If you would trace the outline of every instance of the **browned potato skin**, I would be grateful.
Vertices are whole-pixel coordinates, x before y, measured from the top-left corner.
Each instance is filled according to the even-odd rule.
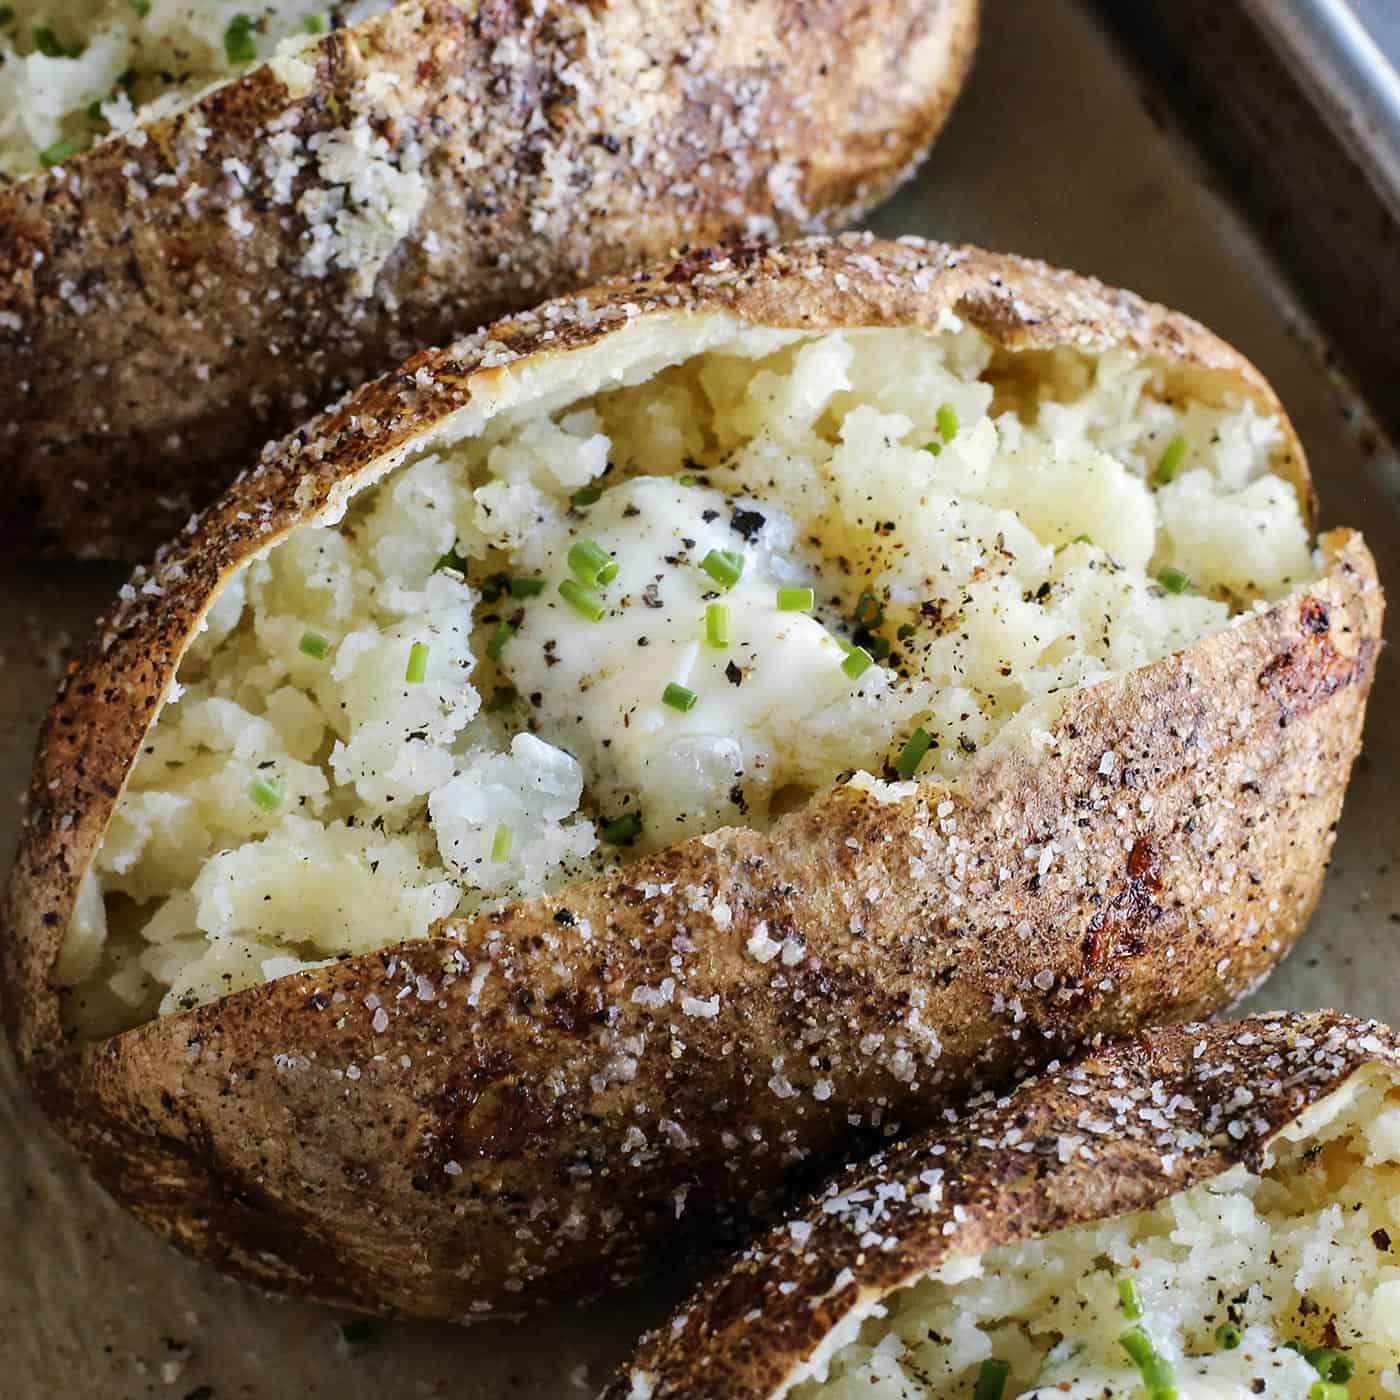
[[[803,1247],[796,1246],[785,1221],[688,1300],[676,1322],[649,1334],[600,1400],[627,1400],[638,1372],[651,1378],[650,1400],[768,1400],[852,1308],[913,1283],[952,1258],[973,1255],[1081,1224],[1145,1209],[1242,1163],[1257,1171],[1265,1148],[1276,1133],[1368,1066],[1400,1079],[1400,1039],[1386,1026],[1322,1011],[1150,1030],[1078,1060],[1083,1077],[1071,1082],[1065,1069],[1024,1083],[1011,1093],[849,1169],[794,1217],[812,1226]],[[861,1249],[844,1218],[820,1207],[826,1195],[901,1181],[911,1197],[925,1191],[918,1174],[932,1166],[943,1169],[943,1199],[932,1211],[890,1198],[879,1229],[900,1241],[890,1249]],[[1179,1094],[1190,1100],[1167,1133],[1126,1118],[1114,1104],[1159,1085],[1162,1103]],[[1115,1126],[1094,1139],[1095,1161],[1059,1162],[1055,1144],[1061,1135],[1083,1135],[1079,1123],[1086,1112]],[[1001,1143],[1013,1126],[1038,1147],[1030,1154]],[[1256,1095],[1246,1114],[1230,1103],[1240,1086]],[[1173,1172],[1163,1171],[1162,1153],[1176,1154]],[[1236,1119],[1245,1129],[1238,1139],[1225,1130]],[[850,1269],[850,1281],[832,1289],[841,1270]],[[1208,1140],[1190,1141],[1189,1130]]]
[[[266,66],[211,94],[189,113],[150,125],[144,145],[127,138],[102,145],[51,172],[0,189],[0,384],[7,386],[0,435],[0,544],[96,557],[143,558],[180,529],[274,435],[286,432],[345,388],[389,368],[416,350],[673,249],[762,232],[768,237],[840,227],[886,196],[925,151],[948,114],[973,56],[979,0],[738,0],[722,24],[703,0],[614,0],[606,5],[552,4],[538,21],[528,0],[421,0],[321,40],[313,91],[295,99]],[[369,72],[398,76],[400,107],[382,112],[382,132],[396,147],[414,139],[425,148],[430,203],[364,297],[342,269],[320,279],[299,273],[308,227],[293,205],[307,188],[327,188],[315,170],[297,177],[292,202],[275,202],[265,169],[270,123],[288,116],[299,139],[346,123],[355,86]],[[797,172],[791,198],[778,196],[768,176],[787,163]],[[235,198],[253,232],[238,237],[226,215]],[[252,172],[246,189],[223,171],[232,158]]]
[[[158,1232],[243,1277],[353,1307],[465,1319],[586,1293],[642,1273],[694,1242],[736,1237],[850,1141],[853,1112],[876,1137],[925,1124],[950,1099],[1066,1052],[1085,1037],[1202,1016],[1245,993],[1298,936],[1317,898],[1372,679],[1383,605],[1370,554],[1353,532],[1329,534],[1326,574],[1288,599],[1181,654],[1070,697],[1048,755],[985,751],[955,793],[926,781],[914,797],[888,805],[848,788],[819,798],[766,834],[728,828],[491,917],[443,922],[429,939],[259,987],[90,1045],[65,1040],[55,966],[74,898],[158,701],[220,579],[458,407],[640,318],[722,310],[752,322],[804,326],[933,325],[951,307],[1007,346],[1138,345],[1205,392],[1226,385],[1279,409],[1258,372],[1197,324],[1123,292],[1024,260],[934,244],[851,237],[696,256],[495,326],[452,350],[421,355],[278,447],[129,589],[67,678],[41,739],[1,951],[9,1031],[34,1088],[110,1189]],[[760,919],[805,950],[797,966],[758,962],[745,948]],[[930,1063],[903,1024],[918,1002],[942,1049]],[[633,994],[675,976],[674,1001],[651,1008]],[[1060,852],[1043,879],[1025,848],[1050,839]],[[713,1020],[686,1013],[680,1001],[719,995]],[[930,835],[948,817],[957,821],[955,854]],[[684,931],[696,945],[675,970],[673,940]],[[1232,860],[1249,877],[1221,889],[1221,867]],[[1099,772],[1107,749],[1122,756],[1111,780]],[[1305,462],[1292,444],[1297,483],[1307,493]],[[714,923],[713,900],[730,905],[728,927]],[[389,1014],[376,1034],[372,996]],[[902,1062],[896,1032],[919,1054]],[[798,1048],[819,1027],[832,1039]]]

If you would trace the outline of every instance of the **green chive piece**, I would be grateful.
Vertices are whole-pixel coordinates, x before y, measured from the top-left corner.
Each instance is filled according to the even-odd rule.
[[[47,26],[38,26],[33,31],[34,45],[43,56],[55,59],[75,57],[66,46],[61,43],[53,29]]]
[[[570,498],[572,507],[581,508],[597,503],[601,496],[601,489],[595,486],[587,486],[573,493]]]
[[[642,820],[639,814],[631,813],[621,817],[605,822],[601,828],[602,839],[609,844],[617,846],[631,845],[642,832]]]
[[[932,744],[932,738],[923,727],[917,727],[904,746],[896,761],[895,767],[901,779],[908,780],[912,778]]]
[[[916,626],[910,623],[906,623],[899,626],[896,633],[897,638],[902,641],[908,640],[916,634],[917,630]]]
[[[701,562],[702,569],[716,582],[726,589],[732,588],[742,575],[744,567],[743,555],[734,551],[711,549]]]
[[[1120,1279],[1117,1284],[1119,1300],[1119,1305],[1124,1315],[1129,1320],[1134,1321],[1142,1318],[1143,1312],[1141,1300],[1135,1280],[1129,1277]]]
[[[490,857],[493,863],[503,863],[508,860],[511,852],[513,837],[512,828],[507,825],[497,825],[493,838]]]
[[[498,572],[486,576],[482,581],[481,586],[482,601],[489,603],[495,603],[505,594],[509,591],[511,581],[509,576],[503,572]]]
[[[1179,433],[1170,440],[1159,461],[1152,478],[1153,482],[1158,485],[1165,485],[1172,481],[1179,471],[1187,452],[1187,443]]]
[[[466,576],[468,571],[467,560],[458,553],[455,544],[453,548],[439,558],[434,567],[435,571],[449,569]]]
[[[517,692],[513,686],[506,685],[496,687],[487,706],[488,712],[499,713],[511,709],[518,698]]]
[[[559,585],[558,592],[573,608],[590,621],[596,623],[602,619],[606,611],[606,606],[603,601],[596,593],[580,584],[576,579],[564,579]]]
[[[512,578],[509,584],[509,592],[513,598],[522,599],[533,597],[542,594],[546,586],[546,582],[543,578],[527,577]]]
[[[8,25],[14,18],[15,12],[12,6],[8,5],[0,5],[0,26]]]
[[[728,647],[730,640],[730,610],[727,605],[720,603],[710,603],[706,610],[706,639],[709,645],[718,648]]]
[[[935,457],[941,454],[942,448],[942,444],[936,441],[930,441],[924,445],[924,450],[928,452]]]
[[[409,683],[421,683],[425,681],[429,651],[428,645],[421,642],[414,642],[411,647],[405,671],[405,681]]]
[[[1073,545],[1080,544],[1093,545],[1093,539],[1087,534],[1081,534],[1074,537],[1069,541],[1056,547],[1054,552],[1056,555]]]
[[[699,698],[696,692],[675,682],[667,683],[662,694],[662,702],[668,706],[684,714],[694,708]]]
[[[779,610],[810,613],[815,609],[815,594],[813,589],[808,587],[782,586],[777,589],[776,605]]]
[[[312,630],[307,630],[299,642],[299,651],[315,660],[323,660],[331,650],[332,643],[328,638]]]
[[[224,45],[227,61],[231,64],[239,65],[253,62],[257,56],[254,21],[247,14],[238,14],[231,19],[224,33]]]
[[[52,144],[39,152],[40,164],[46,168],[51,168],[70,158],[81,150],[82,146],[79,142],[70,140],[62,140]]]
[[[325,33],[328,27],[326,17],[319,13],[313,13],[306,16],[304,22],[305,32],[310,35],[317,35]]]
[[[859,679],[874,663],[874,659],[870,652],[864,648],[856,646],[850,646],[841,664],[841,668],[846,675],[852,679]]]
[[[1192,584],[1189,575],[1174,566],[1167,566],[1160,571],[1157,577],[1158,583],[1169,593],[1180,595],[1190,591]]]
[[[944,443],[950,442],[958,433],[960,425],[958,415],[952,405],[945,403],[939,407],[936,413],[936,425],[939,433]]]
[[[1009,1363],[992,1357],[981,1364],[975,1383],[974,1400],[1001,1400],[1010,1371]]]
[[[1121,1334],[1120,1344],[1139,1368],[1149,1400],[1177,1400],[1178,1394],[1174,1369],[1170,1361],[1159,1354],[1145,1330],[1138,1325]]]
[[[690,488],[697,485],[697,478],[692,474],[683,474],[678,478],[679,484],[685,487]]]
[[[137,16],[144,19],[148,16],[151,8],[151,0],[128,0],[131,9],[135,12]]]
[[[585,587],[599,589],[613,580],[617,575],[619,566],[609,553],[593,540],[586,538],[575,543],[569,550],[567,560],[570,569]]]
[[[891,643],[881,635],[869,635],[866,642],[866,648],[876,660],[883,661],[888,657],[892,649]]]
[[[881,602],[873,593],[862,592],[855,608],[854,618],[858,626],[868,629],[877,628],[883,621],[884,614]]]
[[[518,630],[516,626],[508,621],[501,621],[486,648],[486,654],[494,662],[499,663],[505,646]]]
[[[284,782],[273,776],[259,775],[249,785],[249,795],[254,804],[264,812],[271,813],[277,810],[285,799],[286,791]]]
[[[1355,1370],[1355,1363],[1353,1358],[1335,1349],[1323,1346],[1308,1349],[1304,1353],[1305,1358],[1318,1371],[1323,1380],[1344,1385],[1352,1378]]]
[[[1222,1323],[1216,1330],[1215,1337],[1217,1342],[1224,1350],[1235,1350],[1241,1345],[1242,1335],[1238,1326],[1231,1322]]]
[[[1346,1385],[1319,1379],[1311,1385],[1308,1392],[1308,1400],[1349,1400],[1349,1392]]]

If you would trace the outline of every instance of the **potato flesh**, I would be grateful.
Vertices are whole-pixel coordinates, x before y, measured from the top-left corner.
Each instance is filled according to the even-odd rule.
[[[1282,1144],[1261,1177],[1241,1167],[1169,1198],[1155,1210],[1073,1228],[971,1259],[952,1260],[934,1277],[885,1299],[885,1315],[866,1321],[859,1338],[834,1353],[826,1379],[805,1381],[790,1393],[795,1400],[904,1400],[970,1395],[981,1363],[994,1356],[1012,1365],[1005,1395],[1073,1398],[1144,1395],[1140,1376],[1117,1341],[1129,1324],[1119,1304],[1118,1281],[1132,1277],[1142,1301],[1142,1325],[1160,1353],[1173,1361],[1182,1400],[1244,1400],[1257,1394],[1305,1400],[1319,1373],[1286,1342],[1344,1348],[1356,1365],[1352,1396],[1400,1395],[1400,1261],[1389,1241],[1400,1241],[1400,1094],[1370,1080],[1339,1095],[1343,1107],[1314,1134]],[[1241,1328],[1243,1342],[1235,1351],[1222,1348],[1214,1333],[1227,1321]],[[1061,1140],[1062,1158],[1092,1150],[1092,1134]]]
[[[938,334],[891,329],[794,337],[783,349],[684,357],[640,384],[549,412],[524,408],[409,464],[356,498],[344,520],[303,527],[246,570],[216,600],[114,815],[66,941],[60,975],[82,985],[69,1014],[90,1033],[209,999],[310,962],[423,936],[435,919],[559,885],[627,854],[598,837],[602,822],[641,813],[640,851],[722,824],[766,825],[775,809],[859,772],[886,773],[917,726],[935,741],[920,771],[951,782],[987,743],[1043,744],[1068,692],[1175,652],[1316,572],[1294,489],[1278,472],[1279,426],[1244,401],[1210,404],[1170,395],[1160,371],[1125,354],[1040,356],[1032,373],[951,316]],[[587,622],[560,595],[573,546],[594,536],[619,563],[602,622]],[[875,645],[851,623],[865,593],[898,660],[849,676],[837,637]],[[704,555],[724,546],[744,558],[744,575],[730,589],[704,571]],[[482,601],[482,587],[498,574],[544,581],[539,594]],[[808,582],[819,600],[813,616],[780,612],[776,589]],[[704,613],[715,601],[730,611],[730,646],[707,643]],[[1180,435],[1188,450],[1173,481],[1152,480],[1167,444]],[[1195,584],[1179,594],[1156,583],[1160,570],[1186,564]],[[697,692],[695,709],[681,712],[661,700],[668,680]],[[493,661],[486,649],[503,621],[516,628]],[[423,681],[406,680],[415,646],[427,649]],[[599,500],[571,510],[570,497],[593,484]],[[466,560],[469,579],[438,562],[451,551]],[[514,709],[490,703],[509,685],[520,693]]]
[[[254,5],[192,0],[152,0],[142,15],[133,0],[11,0],[12,17],[0,29],[0,173],[16,176],[44,168],[40,155],[64,141],[82,149],[110,131],[122,132],[142,121],[174,112],[201,90],[270,58],[293,63],[298,50],[329,28],[334,19],[349,23],[386,8],[391,0],[270,0]],[[238,25],[232,47],[226,40],[239,15],[253,22],[245,35]],[[239,41],[252,47],[245,59]]]

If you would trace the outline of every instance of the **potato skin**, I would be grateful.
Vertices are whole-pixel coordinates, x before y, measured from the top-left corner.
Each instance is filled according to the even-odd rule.
[[[855,237],[702,254],[495,326],[448,351],[420,355],[284,442],[128,588],[85,658],[72,668],[42,736],[2,945],[7,1025],[35,1090],[112,1191],[157,1231],[243,1277],[349,1306],[468,1320],[588,1292],[641,1273],[694,1242],[737,1237],[851,1144],[850,1114],[874,1140],[928,1123],[948,1100],[1066,1054],[1085,1038],[1209,1014],[1247,991],[1297,938],[1316,900],[1359,733],[1379,637],[1382,601],[1369,552],[1350,531],[1326,536],[1324,577],[1182,654],[1071,696],[1046,751],[987,748],[954,792],[929,782],[895,803],[847,788],[818,799],[765,834],[728,828],[549,897],[523,901],[494,916],[444,922],[429,939],[259,987],[88,1046],[64,1041],[55,966],[74,898],[155,709],[218,583],[231,569],[401,455],[452,411],[487,412],[519,382],[639,321],[686,326],[707,313],[784,326],[933,325],[953,307],[1006,346],[1131,344],[1160,356],[1182,383],[1230,388],[1278,408],[1256,371],[1196,323],[1071,274],[971,249]],[[746,949],[760,922],[793,952],[763,964]]]
[[[1400,1040],[1384,1025],[1324,1011],[1150,1030],[1077,1061],[1073,1082],[1065,1069],[1023,1083],[1007,1095],[847,1170],[791,1219],[805,1221],[812,1231],[798,1247],[786,1221],[733,1261],[726,1273],[702,1286],[671,1324],[650,1334],[599,1400],[768,1400],[783,1393],[794,1372],[843,1317],[924,1276],[947,1261],[1096,1220],[1147,1209],[1242,1162],[1257,1171],[1269,1140],[1304,1112],[1367,1068],[1400,1079]],[[831,1195],[903,1182],[907,1198],[887,1197],[879,1229],[892,1248],[862,1248],[847,1216],[821,1208]],[[1181,1095],[1187,1100],[1165,1127],[1151,1125],[1120,1110],[1123,1099],[1156,1090],[1159,1105]],[[1115,1126],[1094,1138],[1095,1160],[1059,1161],[1056,1142],[1063,1135],[1081,1135],[1085,1113]],[[932,1210],[911,1204],[925,1189],[918,1176],[931,1166],[943,1169],[943,1198]],[[1011,1128],[1036,1147],[1028,1154],[1004,1140]],[[1255,1095],[1246,1114],[1231,1102],[1241,1086]],[[1164,1170],[1163,1154],[1174,1157],[1172,1170]]]
[[[289,430],[338,393],[429,345],[672,249],[731,237],[780,236],[839,227],[876,203],[910,172],[946,118],[972,59],[980,0],[744,0],[719,8],[703,0],[620,0],[535,6],[526,0],[415,0],[319,41],[310,91],[294,95],[266,65],[140,134],[102,145],[52,171],[0,188],[0,380],[6,387],[0,470],[8,501],[0,536],[9,547],[129,559],[143,557],[181,528],[272,436]],[[319,277],[299,270],[311,236],[298,200],[338,189],[306,145],[348,128],[365,106],[399,159],[421,160],[429,200],[369,287],[340,266]],[[369,74],[398,81],[367,104],[355,91]],[[291,184],[274,140],[304,162]]]

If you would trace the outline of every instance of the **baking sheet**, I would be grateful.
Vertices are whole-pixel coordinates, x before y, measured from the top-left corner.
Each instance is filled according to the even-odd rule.
[[[1324,367],[1326,348],[1264,251],[1152,100],[1145,100],[1084,7],[1069,0],[991,0],[976,74],[931,165],[872,224],[882,234],[914,232],[1011,248],[1084,270],[1194,313],[1248,353],[1272,380],[1297,422],[1312,462],[1328,523],[1362,524],[1387,580],[1400,580],[1400,461],[1345,384]],[[0,1393],[7,1400],[165,1396],[180,1400],[269,1400],[291,1395],[357,1400],[401,1400],[448,1395],[553,1400],[592,1394],[639,1329],[664,1315],[685,1279],[587,1309],[552,1313],[515,1327],[493,1325],[469,1331],[415,1324],[371,1324],[367,1336],[342,1334],[343,1314],[251,1293],[168,1251],[105,1199],[24,1099],[7,1053],[0,1057],[0,1218],[0,1321],[7,1343]],[[1362,760],[1348,801],[1324,902],[1301,946],[1251,1002],[1252,1008],[1330,1005],[1400,1021],[1400,652],[1382,652]],[[83,634],[121,580],[115,571],[89,567],[30,569],[0,565],[0,850],[12,851],[34,735],[55,683],[59,651]]]

